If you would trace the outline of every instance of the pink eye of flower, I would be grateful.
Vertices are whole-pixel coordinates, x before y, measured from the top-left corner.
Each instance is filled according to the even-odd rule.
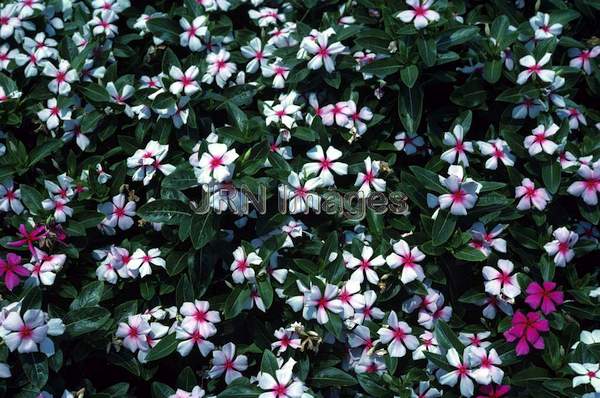
[[[560,242],[558,246],[558,250],[560,253],[564,253],[568,252],[569,248],[569,244],[566,242]]]
[[[457,191],[452,193],[452,198],[453,202],[461,204],[459,203],[462,203],[464,201],[466,194],[462,189],[460,189]]]
[[[323,297],[322,297],[318,299],[317,303],[317,307],[322,308],[326,308],[328,304],[328,302],[327,298]]]
[[[23,339],[28,339],[32,337],[33,331],[31,328],[26,325],[23,325],[19,331],[19,336]]]
[[[425,16],[426,12],[428,11],[427,8],[421,5],[419,5],[414,8],[415,16]]]
[[[133,338],[138,337],[139,333],[138,329],[136,327],[130,326],[128,333],[128,336]]]
[[[222,157],[213,157],[210,162],[210,167],[214,169],[222,165],[223,164],[222,159]]]

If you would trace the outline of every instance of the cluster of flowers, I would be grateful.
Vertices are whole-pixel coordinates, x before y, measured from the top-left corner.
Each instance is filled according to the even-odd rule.
[[[588,396],[600,393],[598,250],[600,235],[600,117],[595,100],[600,94],[600,44],[594,35],[597,5],[590,1],[492,2],[477,6],[458,1],[410,0],[395,3],[256,0],[185,0],[138,8],[128,0],[67,1],[13,0],[0,4],[0,279],[0,389],[11,396],[151,396],[157,398],[201,398],[206,395],[281,398],[346,395],[435,397]],[[348,197],[369,203],[362,219],[347,217]],[[261,188],[266,188],[267,211],[248,207]],[[402,212],[387,212],[400,192],[409,205]],[[200,211],[206,195],[212,211]],[[335,203],[342,211],[320,211]]]

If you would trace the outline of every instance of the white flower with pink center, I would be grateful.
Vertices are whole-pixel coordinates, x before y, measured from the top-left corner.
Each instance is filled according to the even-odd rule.
[[[318,286],[313,285],[308,293],[305,301],[305,305],[303,313],[304,318],[308,320],[312,319],[316,319],[319,324],[326,324],[329,320],[329,314],[327,313],[340,314],[343,310],[342,303],[338,297],[339,292],[339,288],[331,284],[327,284],[323,293],[321,291]]]
[[[209,377],[213,379],[225,374],[225,380],[226,384],[230,384],[234,380],[243,377],[241,373],[247,369],[248,365],[247,357],[244,355],[235,356],[236,348],[235,344],[230,342],[224,345],[221,350],[213,351],[213,356],[212,367],[208,373]]]
[[[586,74],[591,75],[592,73],[592,69],[590,60],[599,56],[600,54],[600,46],[595,46],[589,50],[587,49],[581,50],[577,48],[573,48],[569,49],[568,54],[572,58],[569,63],[569,66],[579,69],[583,69]]]
[[[549,69],[543,69],[543,66],[547,64],[550,60],[552,55],[551,53],[547,53],[537,62],[534,57],[530,55],[525,56],[520,59],[519,62],[521,66],[525,67],[524,71],[520,72],[517,78],[517,83],[520,85],[524,84],[531,76],[537,76],[541,81],[549,83],[553,81],[555,77],[555,72]]]
[[[500,385],[504,376],[504,371],[499,366],[502,362],[498,354],[493,347],[488,353],[485,348],[481,347],[470,346],[464,351],[468,350],[471,357],[473,367],[479,367],[473,371],[472,376],[480,385],[488,385],[493,382]]]
[[[118,33],[118,28],[113,22],[117,21],[118,17],[116,13],[110,10],[104,10],[94,16],[92,20],[87,23],[92,27],[93,36],[98,36],[103,34],[110,39],[115,37]]]
[[[456,369],[451,371],[440,369],[437,374],[440,384],[445,385],[454,386],[460,381],[460,391],[463,396],[470,397],[474,395],[473,370],[472,371],[473,364],[469,352],[464,351],[462,360],[455,348],[450,348],[446,354],[446,358],[449,365]]]
[[[200,91],[200,87],[196,79],[199,73],[199,69],[196,65],[190,66],[184,73],[178,66],[171,66],[169,71],[169,75],[175,82],[170,85],[169,90],[172,94],[179,95],[183,92],[185,95],[190,96]]]
[[[309,209],[320,209],[321,198],[318,194],[314,192],[318,187],[322,186],[322,181],[320,177],[317,177],[302,181],[300,176],[296,172],[291,172],[288,177],[288,186],[284,185],[280,185],[278,189],[280,198],[288,200],[288,209],[290,214],[295,214],[308,212]]]
[[[555,239],[545,244],[544,248],[548,255],[553,257],[554,262],[557,267],[563,267],[574,258],[575,254],[573,248],[580,237],[576,233],[569,230],[565,227],[560,227],[553,232],[553,236]]]
[[[298,334],[294,330],[279,328],[274,332],[274,336],[278,339],[271,344],[271,349],[274,350],[277,348],[279,354],[286,351],[289,348],[293,349],[297,349],[301,347],[301,340]]]
[[[530,155],[534,156],[542,152],[549,154],[553,154],[556,150],[558,146],[555,142],[551,141],[549,138],[558,132],[559,128],[560,127],[553,123],[548,128],[543,125],[540,125],[533,129],[531,134],[524,139],[524,145],[528,150]]]
[[[25,209],[21,201],[21,194],[20,189],[16,189],[12,179],[8,179],[0,183],[0,211],[4,212],[8,212],[12,211],[16,214],[20,214]]]
[[[510,148],[506,142],[506,141],[499,139],[494,139],[487,142],[481,141],[477,142],[477,144],[481,153],[486,156],[491,156],[486,161],[485,168],[491,170],[496,170],[498,166],[499,161],[507,167],[513,167],[515,162],[516,158],[510,151]]]
[[[177,346],[177,350],[181,356],[185,357],[189,355],[194,347],[196,345],[204,358],[213,351],[215,347],[213,343],[207,340],[210,335],[208,335],[194,325],[189,323],[187,324],[183,324],[176,328],[176,339],[180,341]]]
[[[303,164],[303,173],[307,175],[319,175],[323,187],[331,186],[335,184],[333,173],[340,175],[346,175],[348,170],[348,164],[336,161],[342,157],[342,152],[332,146],[328,147],[325,153],[321,145],[317,145],[307,152],[307,158],[315,161]]]
[[[593,167],[583,164],[582,163],[577,173],[584,180],[573,182],[567,189],[568,193],[574,196],[580,196],[587,205],[594,206],[598,204],[598,195],[600,192],[600,164]]]
[[[350,269],[356,269],[351,275],[351,279],[355,280],[359,283],[363,282],[365,278],[372,284],[376,284],[380,281],[375,268],[385,264],[385,260],[381,254],[373,258],[372,259],[374,252],[372,247],[365,245],[362,249],[360,257],[361,258],[351,257],[346,264],[346,267]]]
[[[423,269],[419,263],[424,260],[426,256],[416,246],[411,249],[405,240],[400,240],[392,245],[394,252],[386,257],[386,264],[392,269],[402,267],[401,282],[406,284],[415,280],[423,281],[425,277]]]
[[[378,178],[380,171],[380,161],[372,161],[369,155],[364,161],[365,168],[364,172],[359,172],[356,179],[354,186],[359,187],[358,191],[363,193],[366,198],[371,192],[371,188],[378,192],[384,192],[386,188],[386,182],[383,178]]]
[[[285,83],[290,73],[290,68],[284,65],[282,60],[278,58],[276,61],[270,64],[266,64],[261,67],[263,77],[273,77],[273,82],[272,86],[277,89],[281,89],[285,87]]]
[[[367,126],[366,122],[370,121],[373,117],[373,113],[369,108],[365,106],[358,110],[356,104],[353,100],[346,101],[346,106],[343,112],[347,115],[348,121],[347,125],[345,127],[349,129],[355,129],[357,135],[362,136],[367,130]]]
[[[267,126],[271,125],[273,123],[282,125],[289,129],[293,128],[296,124],[296,120],[300,120],[301,118],[300,106],[293,104],[298,95],[296,92],[293,91],[288,94],[280,96],[277,104],[273,101],[265,101],[263,109],[263,113],[265,117],[265,122]]]
[[[234,162],[239,156],[234,148],[229,150],[226,144],[218,143],[210,143],[207,148],[208,151],[202,154],[200,159],[197,151],[192,154],[189,159],[190,164],[194,167],[195,174],[200,184],[208,184],[214,181],[218,182],[222,182],[230,179],[235,166]]]
[[[395,311],[391,311],[387,319],[387,325],[379,329],[377,333],[380,337],[381,343],[388,344],[388,352],[391,357],[402,357],[406,355],[407,350],[414,351],[419,345],[419,340],[412,334],[412,328],[405,322],[399,321]]]
[[[71,87],[70,83],[72,83],[78,79],[77,71],[75,69],[71,69],[70,64],[67,60],[61,60],[59,63],[59,67],[57,68],[50,62],[46,62],[42,74],[51,77],[52,79],[48,84],[48,88],[52,93],[60,95],[67,95],[71,92]]]
[[[569,121],[569,128],[572,130],[577,129],[582,125],[587,125],[587,121],[584,114],[580,110],[573,106],[556,110],[557,114],[561,120],[568,119]]]
[[[511,299],[516,298],[521,293],[516,274],[512,274],[515,265],[509,260],[500,259],[497,263],[498,270],[490,266],[484,266],[482,272],[484,279],[485,291],[490,294],[497,296],[502,295]]]
[[[551,199],[550,195],[545,188],[535,188],[535,184],[528,178],[524,178],[521,183],[521,185],[515,188],[515,199],[520,199],[517,205],[517,210],[529,210],[532,206],[539,210],[544,210],[547,204]]]
[[[257,378],[259,387],[266,392],[259,395],[259,398],[299,398],[303,396],[304,390],[304,385],[301,381],[293,379],[292,370],[284,367],[275,371],[275,377],[265,372],[260,372]]]
[[[240,246],[233,253],[234,260],[231,264],[230,269],[232,272],[232,278],[234,282],[240,284],[247,280],[251,282],[255,281],[255,271],[252,266],[255,265],[260,265],[262,262],[262,258],[260,258],[256,252],[251,252],[246,254],[244,247]]]
[[[562,31],[563,26],[558,23],[550,23],[551,15],[539,12],[535,16],[530,18],[529,22],[531,27],[534,31],[534,36],[536,40],[542,40],[551,38],[560,35]]]
[[[72,217],[73,213],[73,209],[66,204],[70,202],[68,201],[70,200],[59,197],[54,197],[42,201],[42,207],[47,211],[53,211],[53,215],[54,219],[57,223],[63,223],[67,221],[67,217]]]
[[[596,363],[569,363],[569,367],[578,375],[573,378],[572,384],[574,389],[580,385],[591,384],[591,385],[596,393],[600,393],[600,364]],[[598,394],[591,394],[592,397]]]
[[[407,23],[413,22],[416,29],[423,29],[430,23],[437,21],[440,19],[439,13],[431,9],[432,6],[435,0],[406,0],[406,4],[413,8],[411,9],[399,12],[395,18],[399,18],[402,22]]]
[[[122,230],[126,230],[132,227],[134,223],[133,218],[136,214],[136,206],[135,202],[131,201],[126,202],[126,198],[124,194],[114,195],[111,202],[109,202],[98,205],[97,210],[105,215],[105,218],[100,222],[104,225],[113,229],[117,227]]]
[[[191,23],[186,18],[181,18],[179,22],[180,27],[185,31],[179,35],[180,41],[180,45],[184,47],[189,47],[190,50],[195,52],[203,50],[204,46],[202,40],[207,34],[208,31],[207,26],[208,19],[204,14],[193,19]]]
[[[160,257],[161,253],[160,249],[156,248],[152,248],[146,252],[142,249],[138,249],[132,254],[131,259],[127,264],[128,268],[135,272],[139,272],[140,278],[142,278],[152,273],[152,269],[151,266],[157,266],[162,268],[166,268],[166,263],[164,259]]]
[[[451,148],[447,150],[441,155],[441,159],[453,165],[456,162],[460,163],[467,167],[469,166],[469,162],[466,153],[467,152],[473,153],[473,144],[469,141],[464,141],[464,130],[461,124],[457,124],[454,128],[452,132],[445,132],[443,142],[445,146],[451,146]]]
[[[343,319],[348,319],[353,317],[356,311],[360,308],[364,306],[364,296],[360,292],[360,284],[357,280],[350,279],[340,288],[338,296],[342,306],[342,310],[341,314]]]
[[[116,336],[123,339],[123,346],[135,353],[137,350],[147,351],[149,348],[147,337],[151,330],[149,323],[140,315],[133,315],[128,317],[128,321],[120,323],[116,332]]]
[[[348,101],[341,101],[334,104],[330,104],[325,106],[321,108],[315,108],[316,114],[322,118],[323,125],[328,126],[332,126],[334,123],[340,127],[344,127],[348,125],[349,121],[348,115],[350,112],[348,108]]]
[[[48,129],[52,130],[58,127],[61,120],[67,120],[71,119],[71,110],[67,107],[59,107],[56,98],[52,98],[47,101],[47,107],[38,112],[37,115],[43,123],[44,121]]]
[[[450,213],[454,215],[461,216],[467,215],[467,210],[473,208],[478,198],[478,194],[481,188],[481,184],[469,178],[464,179],[464,171],[462,167],[454,165],[450,167],[448,172],[449,176],[445,178],[439,175],[440,182],[449,192],[449,193],[436,196],[432,194],[427,195],[428,206],[432,208],[439,206],[440,209],[449,209]],[[435,215],[437,218],[437,210]]]
[[[194,302],[187,302],[183,303],[179,312],[185,317],[182,321],[182,326],[183,326],[190,330],[195,329],[199,329],[203,336],[211,336],[215,334],[217,330],[214,324],[221,322],[221,319],[218,311],[214,310],[210,310],[210,306],[208,301],[195,300]]]
[[[215,79],[218,86],[222,88],[224,87],[227,81],[233,74],[237,72],[237,68],[236,64],[230,61],[230,53],[224,49],[220,49],[218,53],[211,52],[207,55],[206,60],[208,66],[205,74],[201,81],[208,84],[212,84]]]
[[[363,293],[363,301],[362,306],[357,309],[354,316],[352,320],[353,322],[358,324],[362,324],[366,321],[378,320],[384,318],[384,312],[379,308],[374,306],[377,299],[376,293],[372,290],[368,290]]]
[[[308,53],[313,55],[313,57],[308,63],[308,68],[312,70],[317,70],[324,66],[328,73],[335,71],[335,57],[340,54],[345,50],[345,46],[340,42],[335,42],[331,44],[328,44],[328,36],[323,33],[318,33],[315,38],[311,37],[306,37],[302,42],[301,47]]]
[[[506,240],[498,237],[508,225],[504,224],[498,224],[489,232],[487,232],[484,224],[480,222],[475,222],[469,231],[473,239],[469,243],[470,246],[482,252],[486,257],[490,255],[492,248],[501,253],[506,253]]]
[[[267,45],[263,47],[261,40],[257,37],[254,37],[247,45],[240,48],[241,53],[244,58],[251,59],[246,66],[246,73],[254,73],[258,71],[259,67],[263,67],[267,65],[268,60],[273,54],[274,49],[272,45]],[[264,75],[264,68],[263,73]]]
[[[423,138],[415,133],[407,132],[401,132],[395,136],[394,147],[399,151],[404,151],[408,155],[412,155],[416,153],[419,147],[423,147],[425,143]]]

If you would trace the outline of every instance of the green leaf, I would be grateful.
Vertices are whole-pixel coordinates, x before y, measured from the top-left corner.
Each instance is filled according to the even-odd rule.
[[[92,307],[98,305],[102,297],[104,289],[104,283],[101,281],[94,281],[84,286],[78,296],[74,299],[69,308],[73,310],[79,309],[85,307]]]
[[[260,369],[262,373],[263,372],[269,373],[270,375],[275,376],[276,372],[279,368],[276,356],[269,350],[265,349],[262,357]]]
[[[182,218],[191,217],[192,214],[189,206],[178,200],[172,199],[158,199],[152,202],[148,202],[139,208],[137,212],[138,216],[149,222],[158,223],[163,223],[171,225],[176,225],[180,223]]]
[[[99,103],[106,102],[110,102],[110,97],[108,93],[104,87],[98,84],[94,83],[88,83],[80,87],[81,92],[86,99],[90,101]]]
[[[165,384],[157,382],[153,382],[151,387],[152,393],[152,397],[155,398],[168,398],[173,395],[175,394],[175,390],[173,389],[169,386]]]
[[[460,341],[454,331],[450,328],[446,322],[438,320],[435,325],[435,329],[434,333],[440,346],[441,346],[447,349],[454,348],[461,354],[464,349],[464,345]]]
[[[450,237],[454,231],[456,224],[456,217],[449,212],[444,211],[440,211],[437,216],[433,224],[432,231],[432,242],[434,246],[439,246],[447,242]]]
[[[411,87],[401,87],[398,102],[398,114],[402,124],[408,132],[416,132],[419,126],[421,120],[423,103],[423,90],[417,85]]]
[[[182,389],[186,391],[191,391],[198,383],[196,375],[190,366],[186,366],[177,378],[177,386]]]
[[[36,215],[40,214],[44,211],[42,205],[42,201],[44,200],[44,196],[38,191],[34,188],[28,185],[22,184],[20,186],[21,198],[23,203],[29,210],[32,214]]]
[[[230,319],[235,317],[242,311],[245,304],[250,298],[250,289],[243,289],[239,287],[235,287],[230,294],[225,302],[224,307],[223,314],[225,319]]]
[[[488,82],[492,84],[498,82],[501,76],[502,70],[502,60],[493,60],[485,63],[483,73],[483,78]]]
[[[157,37],[163,40],[173,43],[179,43],[179,36],[180,30],[178,25],[173,21],[167,18],[150,18],[146,23],[147,28]]]
[[[415,84],[419,74],[419,70],[417,66],[415,65],[409,65],[401,70],[400,76],[402,81],[407,87],[412,88]]]
[[[80,127],[83,132],[93,131],[96,127],[102,118],[105,115],[97,111],[92,111],[84,114],[81,120],[81,125]]]
[[[401,65],[396,58],[392,57],[374,61],[365,65],[361,68],[361,72],[375,75],[382,78],[386,76],[396,72],[400,69]]]
[[[474,262],[485,261],[487,257],[480,251],[476,249],[469,246],[467,246],[453,253],[454,257],[461,260],[465,261]]]
[[[199,185],[197,178],[192,169],[189,166],[185,165],[180,167],[177,167],[175,171],[164,178],[163,179],[161,184],[163,188],[179,190],[183,190],[194,187]]]
[[[175,351],[179,342],[176,338],[175,333],[171,333],[164,337],[152,348],[150,350],[146,358],[146,361],[149,362],[155,361],[163,358],[169,355]]]
[[[51,139],[39,145],[32,150],[29,155],[29,168],[36,164],[50,155],[56,155],[56,151],[61,148],[64,144],[62,140],[56,139]]]
[[[394,396],[390,389],[386,387],[378,375],[364,373],[362,374],[358,374],[357,378],[360,385],[367,393],[374,397],[380,397],[384,398]]]
[[[445,50],[454,46],[462,44],[472,40],[477,37],[479,32],[479,28],[475,26],[469,26],[471,27],[460,28],[456,30],[444,32],[439,38],[437,44],[438,50],[442,49]]]
[[[110,312],[106,309],[102,307],[86,307],[82,308],[76,309],[67,313],[64,319],[66,329],[70,336],[76,337],[88,333],[96,331],[105,324],[110,317]]]
[[[258,282],[258,291],[259,295],[263,301],[266,309],[270,308],[273,302],[273,289],[269,279],[265,279],[265,280]]]
[[[213,239],[217,232],[218,225],[217,224],[218,219],[217,219],[212,212],[205,214],[193,214],[190,233],[190,237],[194,248],[199,249],[203,247]]]
[[[338,368],[331,367],[318,371],[310,380],[310,385],[319,388],[336,386],[334,387],[345,387],[355,385],[357,384],[357,380],[354,377]]]
[[[424,39],[423,37],[419,37],[416,42],[419,54],[426,66],[430,67],[435,65],[437,56],[437,48],[435,40],[431,39]]]
[[[543,166],[542,169],[542,179],[546,188],[547,188],[550,193],[555,194],[558,190],[560,185],[561,177],[561,167],[559,162],[555,161],[551,161],[550,163]]]
[[[40,389],[44,387],[48,380],[48,362],[45,354],[37,352],[33,352],[31,353],[26,353],[20,354],[20,357],[23,370],[28,381],[35,387]]]

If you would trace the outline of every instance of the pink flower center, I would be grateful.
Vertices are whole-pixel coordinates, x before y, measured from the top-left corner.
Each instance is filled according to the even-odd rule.
[[[421,5],[418,5],[418,6],[414,8],[415,16],[425,16],[425,15],[428,10],[427,8]]]
[[[31,328],[26,325],[23,325],[19,331],[19,335],[21,338],[22,339],[28,339],[32,337],[33,331]]]
[[[223,164],[222,159],[222,157],[213,157],[210,162],[210,165],[211,169],[217,168]]]
[[[129,333],[128,331],[128,336],[134,338],[138,336],[139,334],[138,328],[130,326]]]
[[[463,203],[464,200],[466,195],[464,191],[460,189],[457,191],[452,193],[452,196],[453,202],[458,203]]]

